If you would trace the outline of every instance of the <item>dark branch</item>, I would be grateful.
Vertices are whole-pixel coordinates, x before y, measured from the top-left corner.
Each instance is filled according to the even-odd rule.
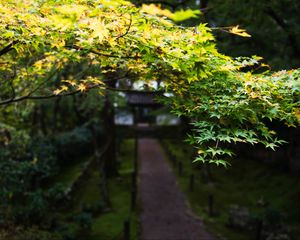
[[[50,94],[46,95],[34,96],[31,95],[33,92],[24,96],[7,99],[0,102],[0,106],[3,105],[7,105],[7,104],[20,102],[26,100],[42,100],[56,98],[61,97],[70,96],[81,93],[85,93],[92,89],[103,86],[103,84],[96,84],[92,85],[89,85],[85,91],[77,90],[72,91],[64,93],[58,94]],[[111,81],[116,81],[121,79],[125,77],[124,76],[116,78],[108,79],[104,82]],[[116,89],[106,87],[106,89],[116,91]],[[118,90],[121,91],[130,91],[125,89],[126,90]]]
[[[58,71],[58,69],[55,69],[46,79],[39,84],[31,91],[26,95],[29,96],[30,96],[38,90],[43,86],[50,80],[51,80],[51,79]]]
[[[120,35],[115,39],[117,39],[121,38],[127,35],[128,34],[132,24],[132,17],[130,14],[130,21],[125,33]]]
[[[202,14],[203,12],[204,16],[208,11],[210,8],[209,9],[208,4],[209,0],[201,0],[200,3],[200,10]]]
[[[117,58],[132,59],[136,59],[140,57],[136,56],[121,56],[112,54],[108,54],[104,53],[91,49],[85,49],[79,46],[75,45],[67,45],[66,47],[68,48],[77,50],[89,53],[92,53],[96,55],[101,56],[113,58]]]
[[[12,99],[5,100],[1,102],[0,101],[0,105],[4,105],[12,103],[14,103],[26,100],[42,100],[55,98],[69,96],[77,94],[83,92],[79,90],[75,90],[70,92],[59,94],[52,94],[40,96],[33,96],[27,95]],[[100,86],[98,83],[97,85],[93,85],[87,88],[88,89],[84,92],[91,90],[92,89]]]
[[[286,33],[290,43],[294,50],[295,56],[299,57],[300,55],[300,49],[297,43],[297,38],[294,32],[291,30],[289,26],[271,7],[267,7],[265,10],[265,13],[271,17]]]
[[[0,51],[0,56],[1,56],[12,50],[14,45],[19,41],[14,41],[2,49]]]
[[[4,105],[12,103],[14,103],[26,100],[42,100],[56,98],[70,96],[81,93],[85,93],[92,89],[102,86],[104,86],[101,84],[97,84],[89,86],[88,86],[86,90],[85,91],[75,90],[70,92],[59,94],[52,94],[41,96],[28,96],[28,95],[13,99],[10,99],[0,102],[0,105]],[[153,91],[137,90],[131,89],[124,89],[108,87],[106,87],[104,88],[111,91],[122,92],[134,93],[138,92],[149,93],[155,92]],[[157,92],[161,92],[159,91],[154,91]]]

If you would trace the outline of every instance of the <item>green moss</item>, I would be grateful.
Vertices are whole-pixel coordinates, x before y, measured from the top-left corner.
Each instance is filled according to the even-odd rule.
[[[87,157],[85,158],[83,158],[77,161],[73,164],[66,167],[60,170],[60,172],[49,180],[48,188],[55,184],[59,183],[66,188],[70,187],[72,184],[80,175],[84,166],[84,164],[90,159]]]
[[[95,240],[104,239],[108,240],[113,239],[121,239],[123,232],[124,221],[130,219],[130,225],[131,239],[134,240],[138,239],[139,227],[137,213],[130,211],[131,199],[131,184],[133,168],[134,146],[134,141],[130,139],[122,141],[120,150],[121,154],[120,159],[119,176],[114,178],[108,179],[108,188],[111,206],[110,209],[106,209],[105,211],[94,211],[103,202],[99,186],[101,180],[97,166],[92,166],[89,168],[85,178],[78,187],[72,197],[72,205],[58,214],[58,219],[63,226],[76,226],[77,228],[67,228],[68,232],[62,231],[65,235],[72,235],[85,234],[84,238],[88,240]],[[72,181],[78,177],[87,159],[81,159],[83,160],[65,169],[58,175],[51,180],[53,181],[63,183],[66,187],[73,182]],[[79,227],[77,223],[74,223],[74,218],[84,212],[91,212],[93,216],[92,218],[91,229],[87,232],[82,233],[77,229]]]
[[[130,209],[130,191],[129,193],[130,185],[130,174],[129,176],[129,180],[127,175],[121,175],[120,179],[115,179],[110,182],[109,187],[111,199],[112,208],[110,212],[103,214],[97,218],[95,220],[92,226],[93,234],[93,239],[99,239],[100,235],[104,239],[111,239],[115,238],[123,233],[123,225],[125,220],[130,219],[131,221],[131,231],[133,236],[136,235],[137,229],[136,222],[135,217],[136,219],[136,214],[131,214]],[[136,239],[135,237],[131,239]]]
[[[133,171],[133,158],[134,154],[133,150],[133,140],[124,140],[121,145],[121,152],[119,174],[118,178],[113,178],[109,180],[109,192],[111,204],[111,211],[103,213],[94,219],[92,226],[92,232],[90,240],[107,239],[118,239],[123,233],[123,228],[124,222],[128,219],[130,220],[131,230],[131,239],[134,240],[138,239],[138,221],[137,214],[130,211],[131,197],[131,174]]]
[[[82,187],[78,188],[74,197],[75,198],[74,203],[74,210],[78,211],[85,207],[89,207],[93,209],[94,208],[100,204],[101,204],[101,195],[99,187],[100,179],[99,171],[96,167],[92,167],[89,171],[87,179],[83,182]]]

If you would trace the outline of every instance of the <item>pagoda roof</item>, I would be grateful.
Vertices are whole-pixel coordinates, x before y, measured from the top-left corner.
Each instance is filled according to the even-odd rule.
[[[138,106],[157,106],[161,105],[161,104],[157,102],[156,98],[163,95],[163,92],[161,91],[143,91],[133,90],[135,91],[126,92],[126,95],[127,101],[129,105]]]

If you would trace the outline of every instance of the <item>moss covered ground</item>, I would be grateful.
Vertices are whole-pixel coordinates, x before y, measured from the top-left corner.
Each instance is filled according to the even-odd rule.
[[[85,165],[90,159],[89,155],[88,157],[83,157],[79,159],[75,159],[77,160],[72,164],[61,168],[59,172],[48,180],[45,187],[50,187],[58,183],[64,188],[66,189],[70,187],[77,179],[80,175]]]
[[[119,176],[115,178],[109,180],[109,192],[111,204],[111,210],[103,213],[94,219],[92,225],[92,235],[90,240],[109,239],[115,240],[121,239],[123,232],[124,221],[130,220],[131,231],[130,239],[134,240],[138,239],[139,229],[138,219],[136,213],[130,210],[131,202],[131,174],[133,170],[134,144],[132,139],[121,141],[120,150],[120,157]]]
[[[100,189],[101,176],[95,162],[88,168],[84,178],[80,182],[74,191],[70,199],[64,208],[54,214],[59,226],[58,232],[69,239],[74,239],[97,240],[101,239],[110,240],[118,240],[123,239],[124,221],[130,220],[130,239],[134,240],[138,239],[139,229],[138,218],[136,212],[131,211],[131,188],[132,174],[134,167],[133,163],[134,151],[134,144],[133,139],[126,139],[120,142],[120,153],[118,157],[119,163],[118,170],[119,176],[107,179],[108,187],[110,206],[105,205]],[[49,185],[61,184],[64,188],[68,188],[80,175],[86,163],[92,156],[80,159],[75,163],[63,169],[55,176],[50,180]]]

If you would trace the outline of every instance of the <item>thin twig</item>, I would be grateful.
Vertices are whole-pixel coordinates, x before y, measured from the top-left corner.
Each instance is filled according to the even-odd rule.
[[[132,18],[131,14],[129,14],[130,18],[129,19],[130,21],[125,33],[120,35],[117,37],[115,38],[117,39],[121,38],[125,36],[129,33],[132,23]]]
[[[113,58],[117,58],[132,59],[136,59],[140,57],[138,56],[124,56],[109,54],[104,53],[96,51],[97,50],[89,49],[85,49],[79,46],[75,45],[68,45],[65,47],[70,48],[77,50],[84,51],[95,54],[96,55],[107,57]]]
[[[43,81],[39,84],[31,91],[26,95],[29,96],[30,96],[38,90],[48,82],[58,71],[58,69],[56,69],[44,80],[46,81]]]
[[[20,102],[26,100],[38,100],[49,99],[74,95],[80,93],[85,93],[92,89],[103,86],[102,82],[101,84],[96,84],[88,86],[87,85],[87,89],[85,91],[77,90],[72,91],[59,94],[51,94],[47,95],[33,96],[29,94],[24,95],[24,96],[7,99],[0,102],[0,105],[6,105],[12,103]],[[125,92],[136,92],[136,90],[124,89],[119,89],[115,88],[105,87],[107,90]],[[121,77],[110,79],[110,81],[115,80],[115,81],[121,79],[125,77],[123,76]]]

